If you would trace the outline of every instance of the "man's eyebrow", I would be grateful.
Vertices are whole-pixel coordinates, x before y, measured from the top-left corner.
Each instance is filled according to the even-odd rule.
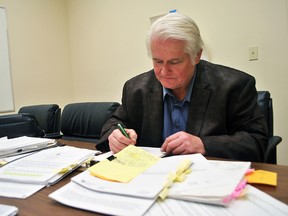
[[[184,59],[182,58],[175,58],[168,60],[169,61],[180,61]]]
[[[184,59],[182,58],[175,58],[167,60],[167,62],[176,61],[181,61]],[[159,61],[164,61],[162,59],[156,58],[152,58],[152,60]]]

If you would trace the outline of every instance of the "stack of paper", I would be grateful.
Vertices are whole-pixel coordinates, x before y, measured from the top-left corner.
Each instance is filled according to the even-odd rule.
[[[155,201],[163,188],[167,180],[167,174],[170,172],[176,172],[179,163],[182,159],[169,160],[168,164],[161,160],[154,165],[132,180],[127,183],[124,183],[109,181],[91,175],[89,171],[84,172],[72,179],[70,183],[48,196],[64,204],[79,208],[111,215],[143,215]]]
[[[0,169],[0,181],[18,182],[25,183],[42,184],[46,185],[51,184],[60,176],[65,173],[73,169],[81,164],[89,158],[93,156],[94,151],[86,149],[84,149],[68,146],[63,146],[65,147],[60,147],[48,149],[36,153],[16,161],[8,164]]]
[[[57,142],[53,139],[43,138],[31,137],[24,136],[15,138],[7,139],[0,139],[0,158],[8,157],[35,151],[47,148],[54,146],[56,146]]]
[[[0,204],[0,215],[3,216],[12,216],[17,215],[18,211],[18,208],[15,206]]]
[[[252,163],[248,162],[232,162],[228,165],[230,165],[232,172],[222,170],[218,168],[218,169],[210,163],[204,167],[203,164],[197,163],[193,168],[193,173],[187,177],[187,180],[182,183],[174,183],[171,188],[168,196],[171,198],[206,203],[221,205],[229,205],[232,200],[233,202],[233,195],[235,190],[240,183],[246,172]],[[243,188],[246,184],[244,183]]]
[[[130,196],[149,199],[155,200],[163,189],[165,185],[169,180],[169,173],[173,174],[177,171],[179,164],[185,159],[181,157],[170,160],[164,160],[162,159],[156,164],[138,176],[128,183],[120,183],[111,181],[107,181],[103,179],[92,176],[89,171],[84,172],[72,178],[72,181],[80,185],[93,191],[119,195]],[[195,160],[201,160],[203,157],[194,157]]]
[[[254,187],[247,185],[246,191],[246,195],[236,200],[228,206],[211,205],[174,199],[158,200],[153,205],[145,214],[145,216],[173,216],[177,215],[186,216],[196,215],[207,216],[267,216],[288,216],[288,205],[281,202]],[[226,161],[224,165],[227,165]]]
[[[167,191],[168,197],[181,200],[185,200],[223,205],[227,205],[233,200],[231,196],[244,175],[250,164],[249,162],[242,163],[234,173],[233,176],[224,172],[212,165],[200,154],[195,154],[191,155],[186,155],[166,157],[161,159],[151,167],[130,181],[125,183],[105,180],[91,175],[90,171],[84,172],[74,177],[70,183],[48,196],[64,204],[75,207],[88,210],[107,214],[118,215],[143,215],[164,191]],[[179,182],[174,182],[183,174],[191,168],[192,172],[186,176],[186,180]],[[91,171],[98,172],[93,167]]]
[[[57,182],[66,175],[94,156],[95,151],[79,148],[67,146],[52,148],[37,152],[28,156],[12,162],[0,168],[0,195],[10,197],[25,198],[31,195],[42,188],[53,184]]]

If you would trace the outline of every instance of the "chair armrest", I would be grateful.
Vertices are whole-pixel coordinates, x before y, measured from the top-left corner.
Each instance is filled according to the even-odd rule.
[[[264,162],[267,163],[269,162],[269,157],[270,157],[272,152],[275,151],[276,151],[276,147],[282,140],[283,139],[279,136],[273,136],[269,138],[268,145],[267,149],[265,153]]]
[[[44,138],[55,139],[61,139],[63,135],[59,132],[54,132],[56,133],[48,133],[44,135]]]

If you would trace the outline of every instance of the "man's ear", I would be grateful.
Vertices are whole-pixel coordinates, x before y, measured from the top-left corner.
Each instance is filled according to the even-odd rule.
[[[201,58],[203,50],[201,49],[195,57],[194,59],[195,65],[198,64]]]

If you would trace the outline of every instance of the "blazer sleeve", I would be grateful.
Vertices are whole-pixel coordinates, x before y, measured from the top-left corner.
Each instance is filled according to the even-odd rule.
[[[120,123],[124,125],[125,127],[134,129],[138,136],[136,145],[150,145],[155,146],[154,142],[160,145],[156,147],[160,147],[162,143],[158,141],[159,139],[159,133],[161,136],[161,126],[158,127],[154,130],[150,125],[157,125],[157,123],[161,125],[160,121],[158,121],[156,117],[162,116],[158,105],[160,100],[162,103],[161,96],[162,88],[155,76],[153,70],[138,75],[125,82],[122,93],[122,103],[117,109],[111,117],[104,125],[102,129],[100,141],[96,144],[96,148],[102,151],[109,151],[108,139],[109,135],[117,128],[117,124]],[[159,96],[153,98],[158,92]],[[150,136],[148,135],[153,134]]]
[[[266,123],[263,115],[261,112],[257,102],[257,91],[255,87],[255,79],[251,76],[247,76],[245,80],[238,84],[236,89],[230,89],[226,99],[226,116],[225,123],[223,120],[223,125],[226,125],[226,130],[227,134],[218,135],[216,134],[207,134],[201,137],[205,147],[207,156],[216,157],[230,158],[239,160],[256,161],[262,162],[264,158],[264,154],[267,148],[268,142],[268,132]]]
[[[110,151],[108,140],[109,135],[117,128],[117,124],[120,123],[126,126],[127,126],[127,121],[128,117],[122,103],[116,110],[103,126],[102,130],[101,131],[101,135],[99,140],[96,145],[96,149],[101,151],[104,152]],[[123,96],[122,100],[123,100],[125,93],[125,86],[123,89]]]

